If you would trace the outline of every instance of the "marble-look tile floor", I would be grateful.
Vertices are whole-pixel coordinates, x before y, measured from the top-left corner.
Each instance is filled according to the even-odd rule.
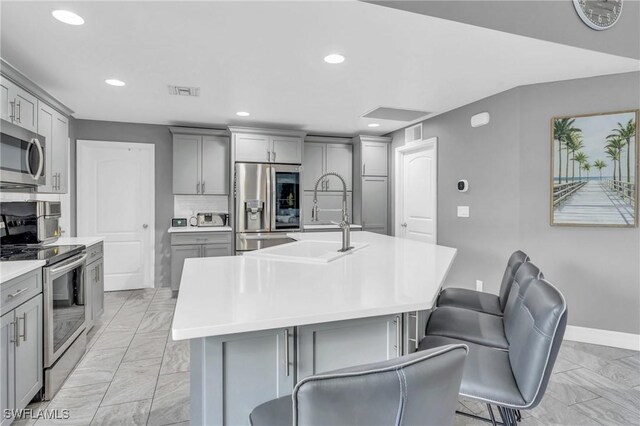
[[[105,313],[88,335],[89,349],[55,398],[48,403],[34,403],[27,408],[70,409],[70,419],[57,422],[39,420],[34,424],[41,426],[52,424],[77,425],[150,425],[189,424],[189,348],[187,342],[172,342],[169,332],[176,300],[171,297],[171,290],[163,288],[105,293]],[[522,425],[640,425],[640,353],[635,351],[564,341],[544,399],[537,408],[523,413]],[[458,405],[458,410],[488,417],[486,406],[462,398]],[[486,425],[487,423],[457,415],[455,419],[456,425]],[[21,419],[13,424],[20,426],[35,423]]]

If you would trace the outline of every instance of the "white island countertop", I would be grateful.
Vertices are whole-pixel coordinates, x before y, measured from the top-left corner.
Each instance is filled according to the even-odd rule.
[[[4,261],[0,262],[0,283],[4,283],[10,280],[18,277],[22,275],[44,266],[46,262],[43,260],[25,260],[23,261]]]
[[[428,309],[432,308],[456,254],[457,249],[365,232],[351,233],[352,242],[367,245],[359,250],[325,264],[314,264],[237,256],[202,258],[194,258],[185,260],[172,328],[173,340],[181,340],[367,317]],[[294,239],[307,241],[340,241],[341,233],[304,233],[288,234]]]

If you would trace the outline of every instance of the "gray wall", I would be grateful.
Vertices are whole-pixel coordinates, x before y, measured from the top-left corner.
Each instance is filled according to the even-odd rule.
[[[172,172],[172,137],[167,126],[87,120],[76,119],[72,122],[70,131],[71,143],[71,177],[70,182],[72,218],[72,234],[76,235],[76,222],[75,218],[76,210],[76,140],[94,140],[147,143],[155,144],[155,287],[170,286],[170,240],[167,231],[173,216]]]
[[[484,281],[485,290],[497,293],[507,257],[516,249],[523,249],[565,295],[568,301],[570,325],[640,334],[640,230],[636,228],[605,228],[551,227],[549,223],[550,159],[550,120],[553,116],[604,112],[640,108],[640,73],[632,73],[520,87],[476,102],[425,121],[423,138],[438,136],[438,244],[456,247],[459,251],[446,285],[474,288],[476,278]],[[475,129],[470,127],[470,116],[486,110],[492,115],[490,125]],[[454,185],[461,177],[469,180],[470,188],[467,193],[458,193]],[[456,205],[470,205],[470,218],[456,218]],[[405,143],[402,130],[393,133],[393,149]]]
[[[369,1],[367,2],[411,12],[470,24],[534,38],[617,55],[640,59],[640,1],[625,1],[621,17],[614,27],[605,31],[596,31],[586,26],[580,19],[571,0],[552,1],[546,0],[505,0],[481,1],[477,0],[455,1],[448,0],[442,1],[407,1]]]

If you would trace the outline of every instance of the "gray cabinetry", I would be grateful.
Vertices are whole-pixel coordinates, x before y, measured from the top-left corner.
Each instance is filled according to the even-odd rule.
[[[249,414],[258,404],[292,393],[295,382],[295,374],[294,349],[295,345],[293,328],[286,328],[204,338],[191,340],[191,424],[223,425],[247,425]]]
[[[86,308],[87,330],[94,326],[96,322],[104,312],[104,270],[103,243],[100,242],[87,248],[87,265],[85,269],[85,282],[87,299]]]
[[[297,336],[297,364],[298,380],[311,375],[337,369],[386,360],[402,355],[401,331],[402,315],[388,315],[378,317],[299,326]]]
[[[232,232],[195,232],[171,233],[171,288],[175,291],[179,290],[180,281],[185,259],[191,258],[208,257],[228,256],[232,255]]]
[[[37,131],[37,114],[38,102],[37,98],[14,83],[4,77],[0,77],[0,99],[2,103],[0,107],[2,118],[19,126],[36,133]]]
[[[0,407],[4,415],[4,410],[17,410],[25,408],[43,386],[43,303],[41,281],[42,271],[39,269],[2,284],[3,292],[8,295],[3,297],[1,302],[3,315],[0,319]],[[13,419],[0,418],[0,425],[9,425]]]
[[[15,402],[17,407],[25,407],[43,386],[43,301],[41,293],[15,309],[15,317],[18,333],[17,340],[15,344]]]
[[[305,191],[313,191],[318,178],[325,173],[330,172],[335,172],[342,176],[345,180],[347,187],[347,191],[352,191],[352,165],[353,161],[352,154],[352,146],[343,142],[345,138],[313,137],[307,137],[304,150],[303,167],[304,180],[303,187]],[[342,191],[342,184],[337,178],[331,177],[322,181],[318,187],[318,190],[327,191]]]
[[[14,342],[16,335],[15,320],[15,316],[13,311],[0,317],[0,405],[1,413],[5,413],[5,410],[15,409],[15,387],[14,383],[15,377],[15,351]],[[0,425],[5,426],[11,423],[12,419],[7,419],[2,416],[0,418]]]
[[[296,131],[234,127],[228,127],[231,133],[234,152],[234,162],[241,162],[274,163],[295,164],[302,164],[303,137],[306,133]]]
[[[229,182],[229,146],[228,137],[226,131],[180,128],[171,127],[170,129],[173,134],[173,194],[182,194],[222,195],[228,194]]]
[[[388,235],[388,226],[389,192],[388,188],[389,154],[389,145],[391,138],[386,137],[358,136],[354,139],[354,199],[353,206],[355,223],[360,223],[365,231],[375,232]]]
[[[43,102],[38,102],[37,117],[38,134],[45,136],[45,167],[46,185],[38,188],[38,192],[53,193],[66,193],[68,190],[68,173],[67,175],[69,146],[68,131],[68,118]]]

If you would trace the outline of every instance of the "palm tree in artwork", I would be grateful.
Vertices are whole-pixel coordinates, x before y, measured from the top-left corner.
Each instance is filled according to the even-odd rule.
[[[581,151],[579,151],[574,154],[574,161],[578,162],[579,166],[578,168],[579,174],[579,180],[581,180],[581,170],[583,169],[583,165],[587,162],[588,158],[586,154]]]
[[[631,165],[630,161],[631,147],[632,142],[634,142],[636,129],[636,124],[632,118],[626,124],[618,123],[618,128],[614,129],[612,134],[606,138],[613,137],[622,140],[625,142],[627,149],[626,151],[627,153],[626,159],[627,183],[631,183]]]
[[[626,140],[625,140],[620,137],[616,135],[610,135],[607,137],[608,143],[605,148],[612,147],[617,153],[616,160],[614,160],[618,162],[618,180],[622,181],[622,173],[621,156],[623,149],[626,144]]]
[[[582,141],[582,137],[580,133],[574,132],[569,135],[566,142],[567,150],[567,154],[571,152],[572,156],[571,161],[572,159],[572,183],[575,179],[575,153],[580,150],[584,148],[584,145]],[[568,167],[569,155],[566,156],[567,164],[566,171],[568,176]]]
[[[566,144],[570,134],[581,132],[581,130],[573,126],[575,125],[575,119],[568,118],[554,119],[553,130],[554,138],[558,143],[558,174],[559,184],[562,180],[562,153],[563,147],[567,148]],[[565,174],[565,183],[568,182],[568,173]],[[568,172],[568,170],[564,170]],[[567,154],[568,156],[568,149]]]
[[[600,181],[602,181],[602,169],[607,167],[607,164],[602,160],[596,160],[595,162],[594,160],[593,167],[597,169],[598,169],[599,174],[600,178]]]
[[[613,181],[617,181],[617,162],[619,159],[619,154],[620,154],[617,149],[612,146],[606,146],[605,151],[608,157],[612,160],[614,168],[613,171]]]
[[[581,166],[582,170],[584,170],[587,174],[587,181],[588,181],[590,176],[591,164],[588,162],[583,162]]]

